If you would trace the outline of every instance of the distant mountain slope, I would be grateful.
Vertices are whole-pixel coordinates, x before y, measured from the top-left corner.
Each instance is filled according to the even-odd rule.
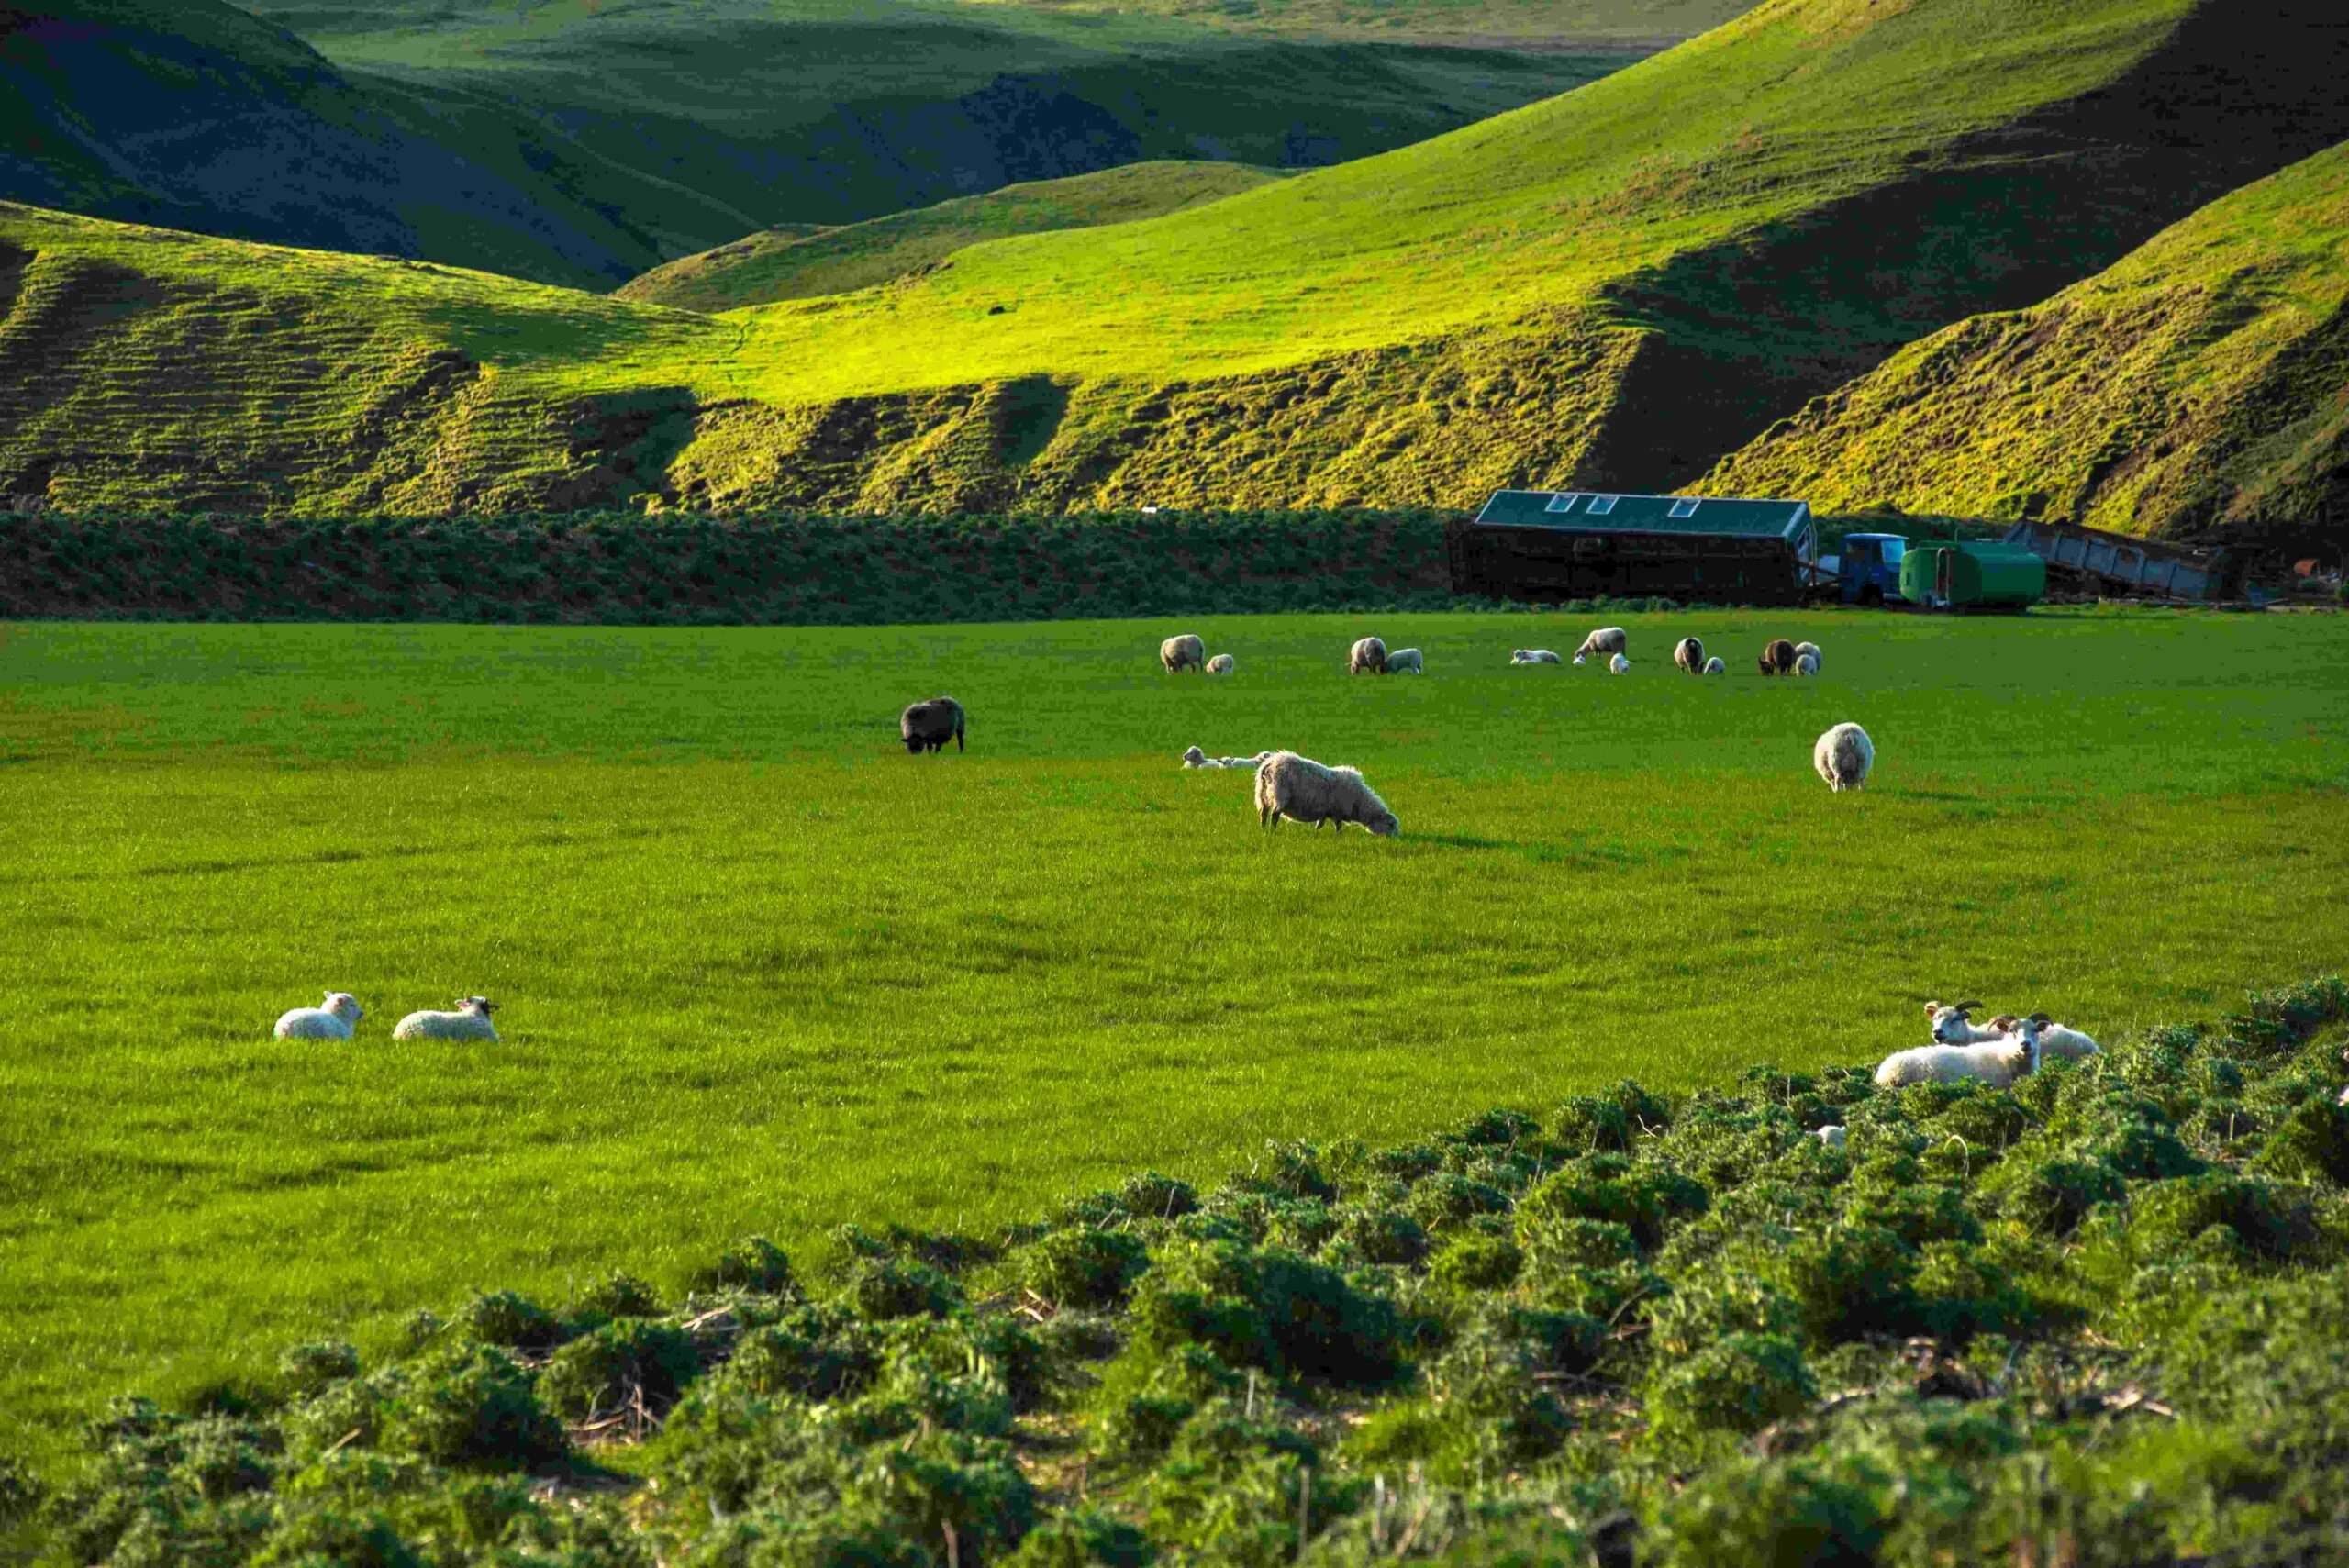
[[[1085,14],[1137,13],[1187,18],[1237,29],[1297,34],[1403,39],[1553,40],[1675,40],[1693,36],[1726,22],[1749,8],[1750,0],[1030,0],[1037,8]]]
[[[721,311],[759,304],[851,292],[907,277],[980,240],[1157,217],[1257,187],[1279,177],[1277,172],[1240,164],[1161,161],[1137,164],[1063,180],[1010,185],[995,192],[843,227],[771,230],[662,266],[616,290],[617,297],[703,311]]]
[[[2329,0],[2243,7],[2204,0],[1772,0],[1726,28],[1573,94],[1399,152],[1302,175],[1168,217],[982,243],[900,286],[705,317],[448,272],[262,250],[17,213],[0,218],[0,239],[24,256],[18,301],[0,327],[0,492],[37,490],[61,505],[201,503],[319,511],[364,504],[403,510],[618,503],[724,507],[785,504],[896,509],[1469,501],[1508,482],[1656,487],[1695,479],[1777,420],[1954,320],[2032,305],[2101,270],[2213,198],[2349,137],[2349,22]]]
[[[2196,213],[2105,272],[2029,310],[1971,318],[1904,350],[1875,373],[1813,403],[1724,463],[1706,483],[1716,489],[1808,495],[1817,506],[1849,508],[1888,504],[1917,512],[2051,518],[2127,531],[2175,535],[2266,532],[2289,538],[2326,529],[2336,541],[2349,517],[2349,146],[2336,147]]]

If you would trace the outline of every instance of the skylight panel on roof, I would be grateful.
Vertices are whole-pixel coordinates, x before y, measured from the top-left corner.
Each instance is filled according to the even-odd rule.
[[[1580,493],[1562,493],[1553,496],[1545,508],[1546,513],[1562,514],[1571,511],[1575,502],[1581,498]]]
[[[1593,498],[1586,515],[1596,516],[1604,516],[1611,513],[1620,498],[1615,495],[1600,495]]]
[[[1700,504],[1698,498],[1679,498],[1675,500],[1669,514],[1670,517],[1675,519],[1687,518],[1695,516]]]

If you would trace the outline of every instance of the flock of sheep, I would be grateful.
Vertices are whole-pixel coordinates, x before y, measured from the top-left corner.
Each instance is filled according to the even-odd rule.
[[[499,1036],[490,1018],[496,1006],[484,996],[461,998],[453,1011],[423,1010],[407,1014],[392,1029],[394,1040],[434,1040],[498,1041]],[[273,1032],[276,1039],[351,1040],[365,1012],[356,998],[347,992],[328,992],[320,1006],[292,1009],[279,1017]]]

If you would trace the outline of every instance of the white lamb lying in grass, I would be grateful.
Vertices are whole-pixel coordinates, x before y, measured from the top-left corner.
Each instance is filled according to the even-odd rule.
[[[273,1027],[273,1038],[347,1040],[353,1038],[356,1023],[363,1018],[363,1009],[350,993],[328,992],[321,1006],[293,1009],[282,1015]]]
[[[1196,745],[1187,749],[1182,759],[1182,766],[1186,769],[1254,769],[1272,753],[1268,751],[1244,757],[1208,757]]]
[[[495,1006],[484,997],[475,996],[462,999],[456,1011],[418,1011],[406,1016],[394,1029],[392,1038],[396,1040],[435,1040],[498,1041],[499,1037],[490,1018]]]
[[[1562,662],[1560,656],[1553,651],[1542,649],[1531,650],[1512,650],[1510,663],[1514,665],[1526,664],[1557,664]]]
[[[2025,1019],[2018,1035],[1979,1044],[1964,1046],[1934,1045],[1897,1052],[1884,1060],[1874,1075],[1877,1087],[1891,1088],[1932,1082],[1980,1082],[2005,1088],[2039,1069],[2041,1060],[2037,1021]]]

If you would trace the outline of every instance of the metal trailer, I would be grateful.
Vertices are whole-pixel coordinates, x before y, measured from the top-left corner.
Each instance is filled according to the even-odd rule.
[[[1687,601],[1783,604],[1800,602],[1819,579],[1817,528],[1807,503],[1686,496],[1657,496],[1585,492],[1502,491],[1492,496],[1475,520],[1448,523],[1446,542],[1453,589],[1459,595],[1539,601],[1602,596],[1661,595]]]
[[[2021,610],[2044,597],[2047,577],[2046,563],[2029,550],[1998,541],[1913,541],[1903,555],[1901,569],[1902,596],[1911,604],[1929,608]]]
[[[2251,556],[2224,549],[2203,550],[2174,546],[2073,525],[2026,521],[2015,524],[2005,536],[2006,543],[2032,550],[2057,575],[2072,574],[2099,588],[2197,601],[2210,601],[2242,597]]]

